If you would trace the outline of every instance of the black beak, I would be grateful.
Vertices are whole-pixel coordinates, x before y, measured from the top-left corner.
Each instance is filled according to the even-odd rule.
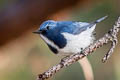
[[[38,30],[33,32],[33,33],[37,34],[41,34],[42,31]]]

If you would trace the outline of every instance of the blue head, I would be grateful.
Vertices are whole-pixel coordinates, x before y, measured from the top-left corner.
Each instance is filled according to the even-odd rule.
[[[59,21],[48,20],[44,22],[40,25],[40,28],[36,31],[33,33],[40,34],[41,38],[42,37],[49,47],[49,48],[53,49],[54,48],[50,48],[52,47],[50,43],[52,43],[59,48],[63,48],[66,44],[66,40],[63,35],[62,35],[60,31],[61,31],[61,26],[59,26]],[[55,53],[55,48],[53,52]]]
[[[48,34],[52,34],[52,35],[52,36],[59,33],[64,32],[70,32],[74,30],[74,28],[77,28],[72,26],[74,26],[72,21],[56,21],[52,20],[48,20],[44,22],[40,25],[40,28],[36,31],[33,33],[41,34],[45,36],[50,35]],[[51,33],[55,33],[53,34]],[[69,27],[70,27],[70,28],[69,29]]]
[[[57,22],[52,20],[48,20],[44,22],[40,25],[40,28],[36,31],[34,33],[45,35],[46,35],[50,32],[49,31],[53,30],[56,26]]]

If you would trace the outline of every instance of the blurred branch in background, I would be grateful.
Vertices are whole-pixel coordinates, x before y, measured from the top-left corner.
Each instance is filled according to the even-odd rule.
[[[93,72],[92,67],[87,57],[85,57],[77,62],[81,63],[80,64],[82,68],[85,78],[85,80],[94,80],[94,76]]]
[[[36,26],[39,26],[41,22],[45,20],[46,18],[54,13],[56,13],[56,12],[64,9],[70,7],[74,6],[78,3],[83,4],[83,2],[87,2],[89,0],[53,0],[55,1],[51,0],[28,0],[30,1],[26,0],[20,0],[16,1],[16,2],[12,4],[8,4],[5,9],[3,9],[0,13],[0,34],[1,38],[0,41],[0,45],[2,45],[11,40],[14,38],[18,37],[19,36],[30,29]]]

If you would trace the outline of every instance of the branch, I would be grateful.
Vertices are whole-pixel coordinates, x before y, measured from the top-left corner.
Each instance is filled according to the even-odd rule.
[[[37,80],[44,80],[49,78],[55,74],[57,72],[64,67],[66,67],[74,63],[83,58],[89,54],[93,52],[98,48],[102,47],[103,45],[108,43],[109,42],[113,43],[112,44],[110,49],[106,55],[105,53],[104,59],[103,57],[102,62],[107,62],[105,61],[109,58],[113,51],[115,47],[118,42],[117,39],[117,35],[119,31],[120,27],[120,17],[119,17],[117,22],[115,24],[112,29],[110,29],[108,33],[106,33],[103,37],[96,41],[88,47],[81,52],[76,54],[71,55],[62,59],[61,58],[61,62],[55,66],[54,66],[47,71],[43,73],[38,75]]]

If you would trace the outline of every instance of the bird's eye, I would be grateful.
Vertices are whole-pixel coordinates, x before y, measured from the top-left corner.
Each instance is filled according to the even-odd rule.
[[[45,27],[48,29],[46,30],[49,30],[49,26]]]

